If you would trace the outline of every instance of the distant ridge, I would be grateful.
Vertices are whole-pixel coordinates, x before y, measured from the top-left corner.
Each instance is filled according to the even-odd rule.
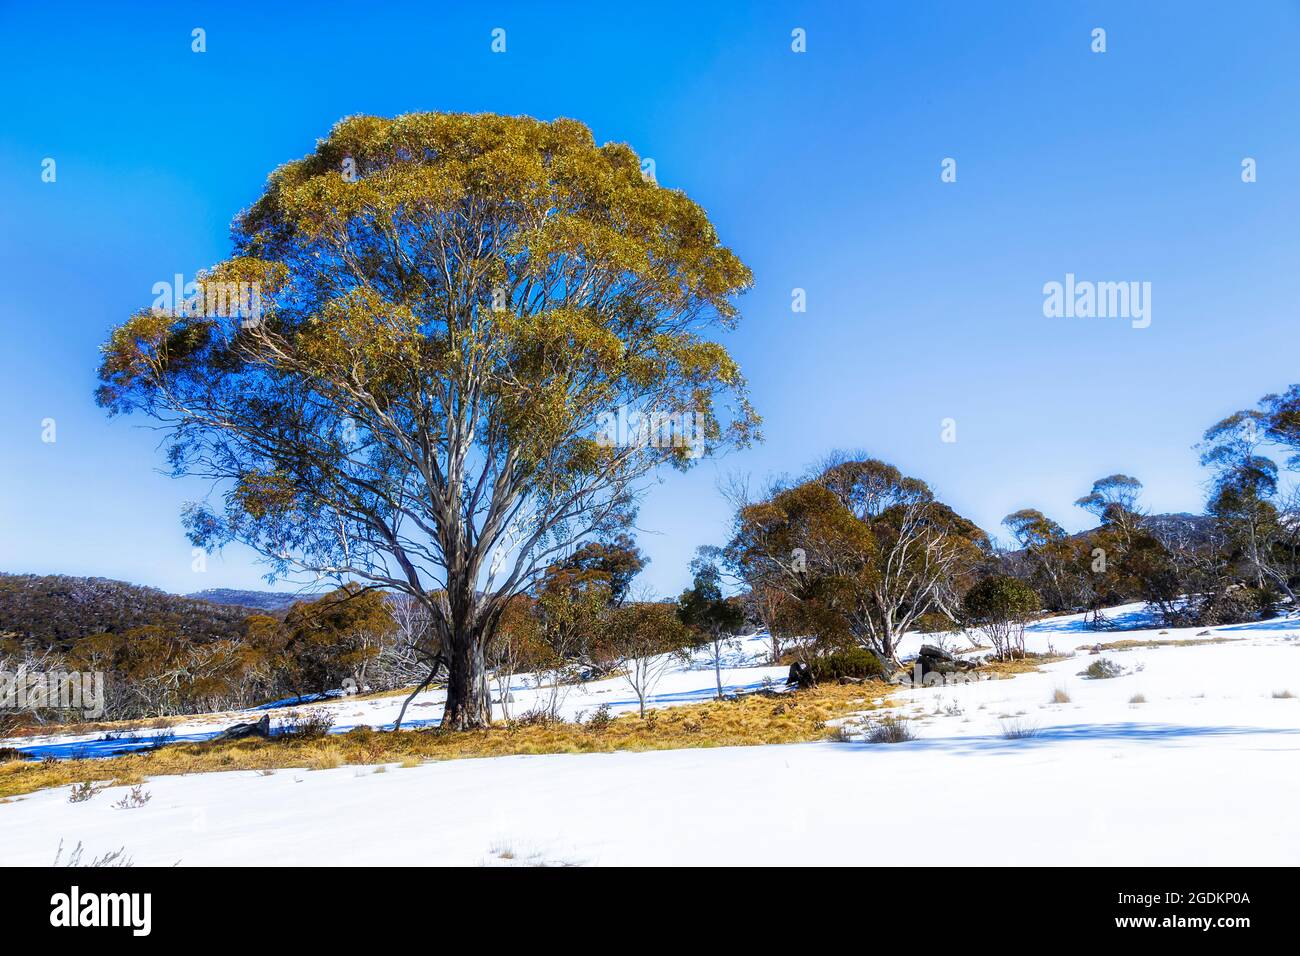
[[[241,607],[276,612],[285,610],[299,600],[312,600],[313,594],[289,594],[281,592],[259,591],[222,588],[214,588],[183,595],[190,599],[204,601],[215,604]]]
[[[118,633],[153,624],[197,641],[240,637],[245,617],[257,608],[171,594],[158,589],[105,578],[0,573],[0,636],[10,635],[66,650],[79,638],[98,633]]]

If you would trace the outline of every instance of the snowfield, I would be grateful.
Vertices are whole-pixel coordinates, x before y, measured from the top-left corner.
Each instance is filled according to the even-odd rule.
[[[1030,650],[1065,652],[1109,641],[1174,641],[1174,645],[1102,652],[1125,673],[1103,681],[1078,676],[1097,656],[1086,651],[1015,678],[900,690],[890,712],[906,716],[917,740],[891,745],[862,743],[861,732],[882,714],[875,710],[841,720],[845,742],[630,753],[502,757],[398,766],[221,773],[150,779],[148,805],[128,810],[113,807],[126,789],[108,790],[86,803],[68,804],[66,787],[20,797],[0,807],[0,862],[49,866],[61,840],[66,850],[82,842],[87,859],[122,846],[137,865],[257,865],[420,864],[459,865],[802,864],[1293,865],[1300,859],[1300,824],[1294,812],[1300,751],[1300,618],[1208,629],[1088,630],[1073,616],[1035,623],[1026,640]],[[711,696],[713,670],[698,663],[670,673],[658,690],[659,707]],[[570,715],[608,701],[615,712],[636,709],[628,687],[617,679],[574,689],[564,706]],[[723,679],[732,688],[756,687],[785,669],[751,666],[764,647],[757,636],[744,642]],[[401,698],[321,703],[338,711],[340,725],[391,722]],[[1110,611],[1111,620],[1144,624],[1136,607]]]

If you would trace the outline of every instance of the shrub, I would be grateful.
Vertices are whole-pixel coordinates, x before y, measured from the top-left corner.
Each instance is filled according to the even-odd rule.
[[[809,664],[814,682],[836,681],[843,677],[863,679],[868,678],[883,678],[886,670],[879,658],[869,650],[862,648],[850,648],[814,658]]]
[[[1147,700],[1143,694],[1139,693],[1132,696],[1129,701],[1129,704],[1134,705],[1143,704],[1147,702]]]
[[[307,711],[296,711],[289,714],[282,726],[281,735],[302,739],[312,739],[324,737],[329,733],[335,722],[335,717],[332,712],[322,709],[314,709]]]
[[[1244,587],[1217,591],[1204,598],[1196,610],[1196,624],[1200,626],[1219,626],[1254,621],[1269,616],[1275,608],[1278,597],[1266,589]]]
[[[1293,699],[1296,695],[1289,690],[1282,690],[1280,691],[1275,691],[1271,694],[1274,699]]]
[[[1121,666],[1106,658],[1099,658],[1094,661],[1083,671],[1078,675],[1087,679],[1112,679],[1122,676],[1125,672]]]
[[[1058,688],[1054,690],[1050,703],[1065,704],[1071,702],[1071,698],[1064,688]]]
[[[612,723],[614,719],[611,713],[609,703],[601,703],[587,720],[585,726],[589,729],[597,732],[601,732],[607,729]]]
[[[143,785],[138,785],[133,787],[124,797],[112,806],[121,809],[130,809],[142,807],[150,801],[153,796],[148,792],[143,790]]]
[[[76,803],[85,802],[91,799],[103,789],[103,786],[97,786],[88,781],[73,786],[70,790],[68,798],[68,803]]]

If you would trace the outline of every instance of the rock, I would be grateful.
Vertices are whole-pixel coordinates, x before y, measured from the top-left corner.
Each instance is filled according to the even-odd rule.
[[[259,736],[265,738],[270,738],[270,714],[264,714],[258,722],[236,724],[228,728],[222,733],[213,738],[209,742],[217,742],[240,739],[252,736]]]
[[[975,662],[959,658],[933,645],[923,645],[918,654],[917,661],[921,667],[922,677],[930,673],[950,674],[971,670],[979,666]]]

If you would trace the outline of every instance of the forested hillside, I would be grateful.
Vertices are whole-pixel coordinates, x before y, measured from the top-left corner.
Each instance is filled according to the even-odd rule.
[[[103,578],[0,574],[0,635],[9,635],[66,651],[81,637],[101,633],[116,633],[154,624],[195,641],[238,638],[250,609],[170,594],[161,590]]]

